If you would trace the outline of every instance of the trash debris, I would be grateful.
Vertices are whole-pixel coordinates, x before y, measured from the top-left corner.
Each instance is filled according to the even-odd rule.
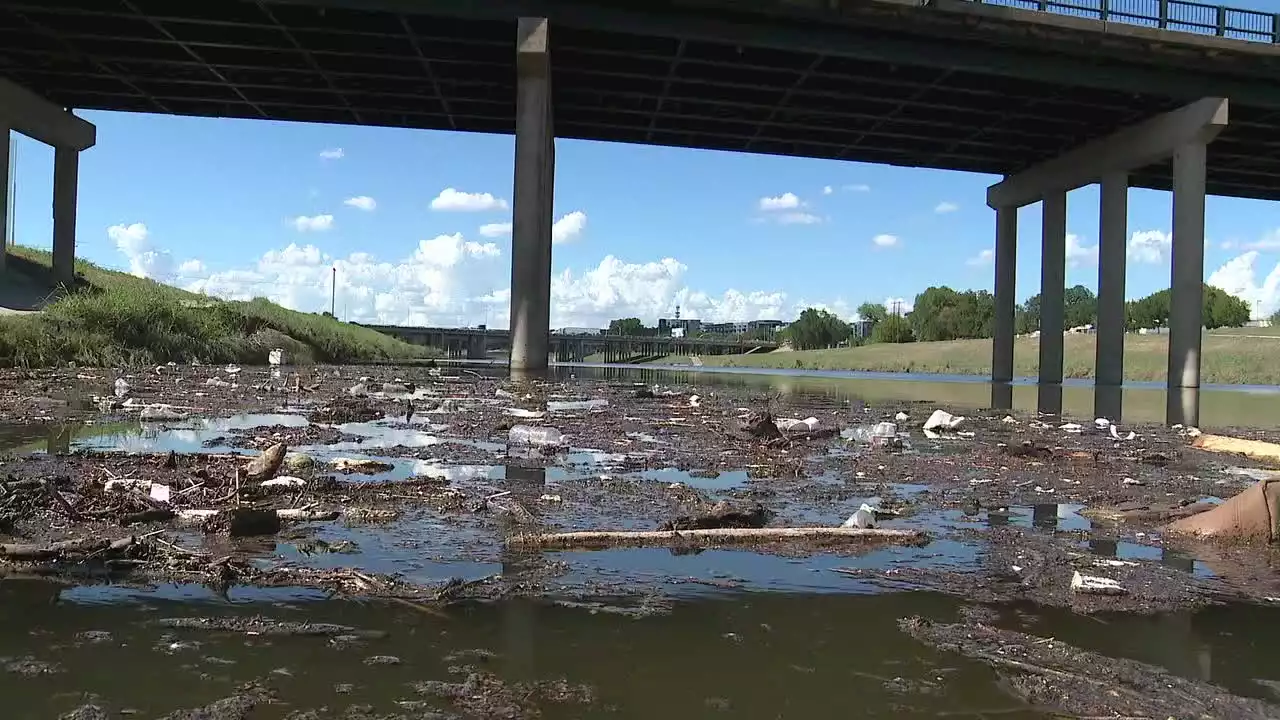
[[[169,405],[165,404],[152,404],[143,408],[140,413],[140,420],[144,422],[156,422],[177,421],[186,420],[189,416],[187,413],[180,411]]]
[[[149,489],[149,497],[157,502],[166,504],[170,502],[171,488],[167,485],[160,483],[152,483]]]
[[[533,547],[545,549],[604,549],[616,547],[665,547],[693,542],[708,546],[791,540],[819,540],[831,542],[919,544],[927,541],[928,535],[922,531],[878,528],[812,527],[765,527],[761,528],[719,528],[665,531],[584,531],[560,533],[515,535],[507,538],[506,543],[513,547]]]
[[[1223,502],[1201,512],[1172,522],[1166,528],[1168,532],[1190,535],[1205,539],[1214,539],[1238,542],[1271,543],[1280,540],[1280,480],[1262,480]]]
[[[686,530],[720,528],[762,528],[773,515],[760,502],[746,507],[737,507],[722,500],[704,513],[690,516],[682,516],[665,522],[659,526],[659,530]]]
[[[268,488],[273,488],[277,487],[288,488],[304,487],[307,483],[306,479],[292,476],[279,476],[272,479],[266,480],[261,483],[261,487]]]
[[[395,467],[389,463],[376,460],[345,457],[338,457],[329,461],[328,466],[338,472],[346,474],[375,474],[391,471]]]
[[[557,429],[552,427],[544,426],[515,425],[508,431],[508,441],[509,445],[539,447],[558,447],[566,444],[566,437]]]
[[[776,426],[782,431],[789,432],[793,430],[802,429],[809,431],[813,430],[818,426],[819,422],[818,418],[812,416],[804,419],[784,418],[779,418],[774,421]]]
[[[1086,576],[1075,570],[1072,578],[1070,587],[1073,592],[1084,594],[1107,595],[1119,595],[1126,594],[1127,590],[1116,580],[1094,576]]]
[[[281,348],[275,348],[270,351],[268,355],[268,363],[272,366],[279,366],[283,364],[284,356],[284,350]]]
[[[1136,438],[1136,433],[1132,431],[1129,431],[1126,436],[1122,437],[1121,436],[1116,425],[1110,423],[1109,428],[1110,436],[1117,440],[1130,441]]]
[[[117,378],[114,384],[114,395],[118,398],[125,398],[129,393],[131,388],[129,383],[123,378]]]
[[[1066,423],[1059,426],[1059,429],[1065,432],[1077,434],[1083,432],[1083,426],[1078,423]]]
[[[909,420],[909,416],[906,412],[900,411],[895,415],[895,421],[899,422],[903,422]]]
[[[287,446],[283,443],[275,443],[250,461],[245,469],[245,479],[252,481],[258,481],[267,480],[275,476],[284,461],[287,451]]]
[[[1280,463],[1280,444],[1262,441],[1237,438],[1227,436],[1207,434],[1198,434],[1191,443],[1192,447],[1211,452],[1238,454],[1259,461],[1268,461],[1272,463]]]
[[[756,438],[768,440],[781,438],[782,434],[769,411],[757,412],[751,411],[742,421],[742,428],[749,435]]]
[[[229,364],[223,368],[226,374],[234,375],[238,374],[243,370],[237,365],[233,364]]]
[[[700,396],[695,394],[690,396],[688,401],[689,407],[694,408],[700,407]]]
[[[945,411],[938,409],[933,412],[923,425],[923,429],[930,431],[948,431],[957,429],[966,419],[962,416],[955,416]]]
[[[842,527],[849,528],[875,528],[877,523],[875,508],[865,503],[863,503],[858,510],[853,513],[842,525]]]

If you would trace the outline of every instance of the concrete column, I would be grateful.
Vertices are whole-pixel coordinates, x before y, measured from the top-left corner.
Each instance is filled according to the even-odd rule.
[[[0,122],[0,273],[5,270],[9,244],[13,242],[13,238],[9,237],[8,217],[11,210],[9,206],[11,188],[10,183],[11,165],[12,159],[10,155],[11,132],[8,125]]]
[[[1191,142],[1178,149],[1173,156],[1173,238],[1166,419],[1168,424],[1199,425],[1200,356],[1202,343],[1203,304],[1206,147],[1205,142]]]
[[[1014,359],[1016,288],[1017,207],[996,207],[996,237],[995,260],[995,313],[993,325],[992,376],[993,387],[992,406],[999,409],[1012,409],[1012,394],[998,391],[998,387],[1011,382],[1014,374]]]
[[[554,140],[547,21],[541,18],[521,18],[518,23],[515,165],[513,199],[512,270],[510,316],[511,345],[510,368],[513,372],[539,371],[548,368],[551,259],[551,238],[554,174]]]
[[[75,253],[79,150],[60,146],[55,148],[53,203],[53,229],[52,274],[54,282],[72,288],[74,284],[74,269]]]
[[[1122,393],[1118,391],[1123,382],[1125,327],[1125,299],[1128,177],[1121,172],[1104,177],[1100,185],[1100,216],[1098,302],[1096,337],[1096,367],[1094,401],[1095,416],[1120,421],[1122,409]]]
[[[1063,345],[1065,277],[1066,193],[1063,189],[1045,192],[1042,204],[1042,249],[1039,357],[1039,394],[1038,409],[1042,412],[1058,414],[1061,410],[1061,385],[1063,373]]]

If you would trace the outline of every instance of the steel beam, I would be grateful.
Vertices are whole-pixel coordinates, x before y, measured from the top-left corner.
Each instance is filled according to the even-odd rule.
[[[1228,99],[1219,97],[1207,97],[1171,112],[1162,114],[1099,139],[1087,143],[1075,149],[1032,167],[989,187],[987,193],[987,203],[991,208],[1018,207],[1038,201],[1046,191],[1069,191],[1100,180],[1105,176],[1141,168],[1170,157],[1177,149],[1193,142],[1207,143],[1225,128],[1228,122]]]
[[[791,20],[759,14],[751,20],[708,17],[709,13],[677,13],[641,12],[578,0],[492,0],[482,3],[463,3],[456,0],[268,0],[277,4],[299,4],[416,15],[435,15],[481,20],[514,21],[517,16],[545,16],[556,26],[798,52],[809,52],[855,59],[938,68],[1133,93],[1188,98],[1224,95],[1244,104],[1280,108],[1280,87],[1262,78],[1246,80],[1181,67],[1165,69],[1133,63],[1121,69],[1099,68],[1088,46],[1082,46],[1079,58],[1057,53],[981,45],[981,39],[962,44],[929,37],[907,40],[886,32],[862,32],[830,22],[814,22],[814,17]],[[1245,50],[1259,43],[1241,43]],[[1082,38],[1094,34],[1081,31]]]
[[[0,119],[16,131],[33,139],[55,147],[64,147],[79,151],[92,147],[96,142],[96,129],[94,125],[74,115],[67,110],[45,99],[12,81],[0,77]]]

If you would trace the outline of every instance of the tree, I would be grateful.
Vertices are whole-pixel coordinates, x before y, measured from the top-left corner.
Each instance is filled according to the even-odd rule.
[[[1204,324],[1206,328],[1239,327],[1243,326],[1249,321],[1251,314],[1248,304],[1243,300],[1217,287],[1205,285],[1204,312]]]
[[[612,320],[609,325],[608,334],[612,335],[639,336],[648,334],[644,325],[638,318],[624,318]]]
[[[932,341],[968,338],[991,337],[994,314],[994,297],[986,291],[972,291],[958,292],[948,287],[929,287],[916,297],[914,307],[909,316],[914,337],[920,341]]]
[[[906,317],[896,316],[886,316],[881,322],[874,324],[871,335],[871,342],[882,343],[905,343],[914,341],[911,323]]]
[[[884,304],[869,301],[861,304],[857,309],[857,313],[861,319],[868,322],[873,328],[888,317],[888,313]]]
[[[782,333],[795,350],[819,349],[833,347],[848,339],[852,334],[852,328],[849,324],[830,312],[809,307],[801,313],[798,319],[791,323]]]
[[[1097,316],[1097,300],[1095,294],[1082,284],[1064,289],[1064,328],[1070,328],[1096,324]],[[1016,331],[1020,334],[1027,334],[1040,328],[1040,322],[1042,295],[1038,293],[1028,298],[1021,308],[1015,321]]]

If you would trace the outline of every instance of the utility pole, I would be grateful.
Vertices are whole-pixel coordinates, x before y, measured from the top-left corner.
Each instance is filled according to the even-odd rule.
[[[337,269],[335,264],[332,269],[331,294],[331,306],[330,315],[336,319],[336,277]]]

